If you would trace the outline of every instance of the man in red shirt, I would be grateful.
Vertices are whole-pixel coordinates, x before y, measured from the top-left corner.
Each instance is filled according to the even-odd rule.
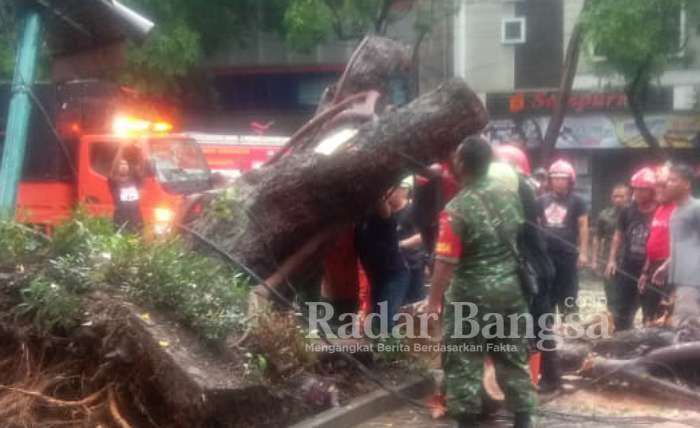
[[[668,176],[668,167],[664,166],[657,171],[657,178],[656,193],[659,206],[655,212],[650,228],[647,244],[647,258],[638,284],[644,324],[646,325],[655,321],[664,315],[666,306],[662,303],[668,300],[672,292],[670,285],[664,282],[659,284],[652,284],[650,280],[654,272],[665,263],[670,256],[670,239],[669,228],[671,216],[677,206],[669,197],[666,191],[666,184]]]

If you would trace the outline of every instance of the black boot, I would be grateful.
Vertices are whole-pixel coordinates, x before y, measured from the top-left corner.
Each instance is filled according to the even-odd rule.
[[[513,428],[533,428],[534,425],[531,414],[528,412],[519,412],[515,414],[514,423]]]
[[[561,374],[560,361],[558,353],[555,349],[551,351],[543,351],[541,354],[541,377],[539,385],[539,393],[550,393],[558,390],[561,386]]]
[[[479,427],[480,415],[476,414],[464,414],[459,417],[457,421],[458,423],[458,428],[474,428]]]

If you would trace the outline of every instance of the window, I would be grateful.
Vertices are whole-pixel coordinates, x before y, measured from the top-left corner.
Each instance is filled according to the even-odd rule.
[[[524,17],[520,17],[516,18],[506,18],[502,20],[501,33],[501,40],[503,44],[523,44],[526,40],[526,21]]]
[[[89,153],[90,167],[96,172],[106,177],[109,177],[111,173],[112,164],[117,151],[117,143],[98,142],[93,144],[90,146]]]
[[[681,7],[677,13],[674,13],[668,18],[670,22],[669,28],[674,29],[670,39],[674,45],[668,47],[672,50],[677,49],[676,56],[683,56],[685,52],[687,33],[687,19],[685,7]],[[677,40],[677,45],[673,42]]]
[[[205,190],[210,184],[210,172],[205,158],[200,148],[195,141],[190,139],[163,138],[149,140],[150,156],[150,161],[158,182],[162,184],[164,189],[171,193],[188,194]]]

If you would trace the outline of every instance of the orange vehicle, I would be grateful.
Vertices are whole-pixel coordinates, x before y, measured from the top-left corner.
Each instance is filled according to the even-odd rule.
[[[188,196],[211,188],[212,183],[210,170],[199,146],[195,141],[185,135],[171,133],[172,125],[159,117],[166,116],[142,99],[133,96],[132,91],[97,81],[82,81],[63,85],[45,84],[34,88],[47,114],[33,113],[22,176],[17,195],[17,217],[20,221],[50,230],[57,224],[67,219],[76,206],[82,205],[90,214],[112,216],[114,208],[109,182],[109,177],[120,145],[131,147],[130,153],[136,153],[143,169],[143,179],[140,186],[140,209],[146,228],[144,232],[161,234],[168,231]],[[0,106],[0,135],[2,131],[3,106]],[[0,100],[4,90],[0,85]]]
[[[75,179],[70,181],[52,180],[23,180],[20,184],[17,206],[18,218],[23,222],[50,228],[66,219],[77,204],[82,204],[91,214],[111,216],[114,208],[109,182],[109,176],[119,145],[128,145],[137,148],[145,166],[145,175],[141,188],[141,212],[148,231],[159,235],[169,231],[175,218],[187,195],[207,190],[211,187],[210,172],[205,159],[199,147],[192,139],[177,134],[159,133],[148,130],[136,131],[125,129],[108,134],[83,135],[76,141],[74,153]],[[121,126],[131,127],[135,123],[142,128],[145,121],[126,118],[120,120]]]
[[[287,142],[287,137],[252,135],[224,135],[193,132],[182,134],[195,141],[200,146],[212,173],[217,173],[229,178],[235,178],[250,170],[261,166]]]

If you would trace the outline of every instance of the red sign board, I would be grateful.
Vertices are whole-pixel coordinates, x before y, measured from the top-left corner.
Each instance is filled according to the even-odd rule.
[[[623,93],[588,93],[586,94],[574,94],[569,98],[568,105],[568,110],[576,112],[610,110],[617,110],[627,108],[627,96]],[[512,113],[519,113],[525,111],[532,112],[553,111],[558,100],[558,94],[545,92],[536,92],[534,93],[517,93],[510,96],[509,103],[509,111]]]
[[[557,91],[524,91],[511,93],[488,93],[486,102],[489,113],[494,117],[505,116],[510,116],[514,114],[539,115],[546,115],[551,114],[557,104],[559,95]],[[581,91],[572,93],[568,102],[568,112],[573,113],[614,112],[628,111],[629,107],[626,94],[622,91],[600,92]],[[646,112],[664,112],[672,109],[673,97],[672,91],[663,90],[652,90],[647,98],[645,108]]]

